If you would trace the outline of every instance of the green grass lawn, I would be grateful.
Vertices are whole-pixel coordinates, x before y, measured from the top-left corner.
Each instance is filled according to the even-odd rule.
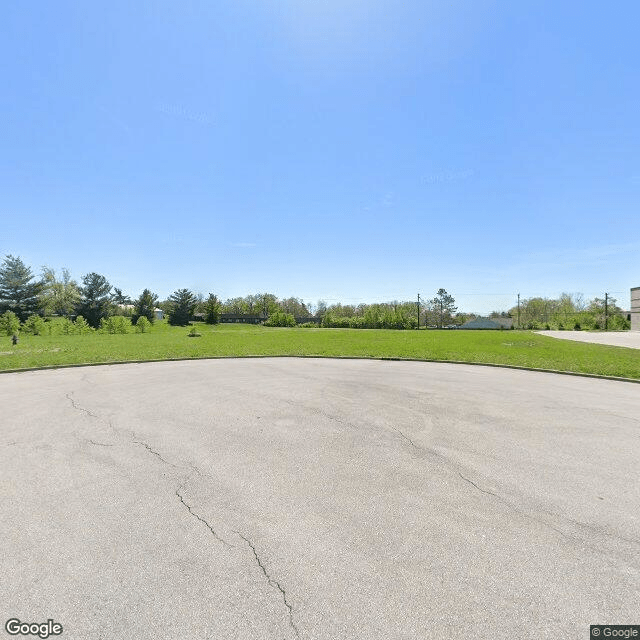
[[[104,363],[124,361],[231,356],[256,356],[269,355],[422,359],[501,364],[633,378],[640,378],[640,350],[558,340],[529,332],[511,331],[411,331],[332,329],[274,328],[246,325],[197,325],[202,337],[188,337],[189,329],[172,327],[160,321],[146,334],[107,335],[103,334],[56,336],[21,336],[18,346],[13,347],[9,337],[0,338],[0,370],[88,363]]]

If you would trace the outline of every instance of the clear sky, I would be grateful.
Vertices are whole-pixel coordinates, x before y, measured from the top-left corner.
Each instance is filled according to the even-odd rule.
[[[163,298],[179,287],[229,298],[262,291],[305,299],[352,302],[432,297],[441,286],[455,296],[462,310],[484,312],[512,307],[517,298],[581,291],[588,298],[610,291],[628,308],[629,287],[640,286],[640,4],[634,0],[612,2],[527,0],[268,0],[59,2],[3,2],[0,17],[0,255],[19,255],[30,266],[68,267],[76,280],[95,270],[134,298],[147,286]]]

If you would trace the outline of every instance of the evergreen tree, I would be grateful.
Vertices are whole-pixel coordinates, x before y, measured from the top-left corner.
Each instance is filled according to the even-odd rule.
[[[43,284],[39,281],[35,281],[31,269],[25,265],[19,257],[7,255],[0,269],[0,314],[6,311],[13,311],[22,323],[31,315],[38,312],[40,305],[39,296],[42,290]]]
[[[95,273],[90,273],[83,277],[83,286],[81,290],[82,297],[76,313],[83,316],[91,327],[95,328],[99,328],[101,319],[107,317],[111,311],[111,286],[104,276]]]
[[[221,304],[217,296],[212,293],[210,293],[206,301],[204,306],[205,310],[205,322],[208,324],[218,324],[220,321],[221,308]]]
[[[196,297],[192,292],[187,289],[179,289],[170,296],[169,300],[172,304],[172,308],[169,315],[169,324],[176,326],[187,326],[192,318],[197,301]]]
[[[115,304],[119,306],[124,306],[129,305],[133,303],[130,297],[123,293],[121,289],[114,287],[114,292],[112,296],[112,299]]]
[[[153,323],[155,319],[155,310],[158,300],[158,296],[152,293],[149,289],[145,289],[135,303],[134,309],[131,321],[135,325],[140,317],[144,317],[151,323]]]

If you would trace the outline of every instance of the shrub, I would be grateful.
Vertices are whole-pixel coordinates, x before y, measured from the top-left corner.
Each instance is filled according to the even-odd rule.
[[[303,328],[318,328],[320,325],[318,323],[310,322],[306,322],[299,324],[298,327]]]
[[[33,335],[42,335],[45,331],[45,323],[41,316],[33,314],[23,323],[22,329],[25,333],[29,333]]]
[[[151,323],[146,316],[142,315],[137,319],[136,326],[136,332],[141,333],[148,332],[151,326]]]
[[[92,333],[93,329],[84,318],[84,317],[80,315],[76,317],[74,324],[75,333],[81,335]]]
[[[124,334],[128,333],[128,328],[131,327],[130,319],[123,316],[111,316],[106,318],[102,318],[100,321],[100,330],[102,333],[113,334]]]
[[[275,311],[264,323],[264,326],[273,327],[295,327],[296,325],[295,319],[293,315],[279,311]]]
[[[18,333],[20,328],[20,322],[16,314],[11,311],[7,311],[0,316],[0,332],[4,335],[10,336],[14,335]]]
[[[75,328],[73,323],[69,319],[65,317],[66,318],[61,318],[57,324],[57,332],[64,335],[70,335],[75,333]]]
[[[616,315],[609,318],[608,323],[609,329],[617,331],[630,329],[630,323],[624,316],[620,315]]]
[[[197,332],[197,327],[193,325],[188,334],[189,337],[201,337],[201,334]]]
[[[371,306],[365,311],[364,315],[342,316],[335,315],[331,312],[326,312],[321,323],[321,327],[367,329],[415,329],[417,326],[417,320],[415,315],[411,315],[400,309],[396,310],[387,308],[387,309]]]

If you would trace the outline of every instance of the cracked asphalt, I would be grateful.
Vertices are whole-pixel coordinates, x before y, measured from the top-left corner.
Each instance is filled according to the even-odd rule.
[[[589,624],[640,624],[640,385],[630,383],[478,366],[391,361],[268,358],[132,364],[0,375],[1,609],[6,619],[60,622],[68,639],[306,639],[310,640],[455,638],[588,639]]]

